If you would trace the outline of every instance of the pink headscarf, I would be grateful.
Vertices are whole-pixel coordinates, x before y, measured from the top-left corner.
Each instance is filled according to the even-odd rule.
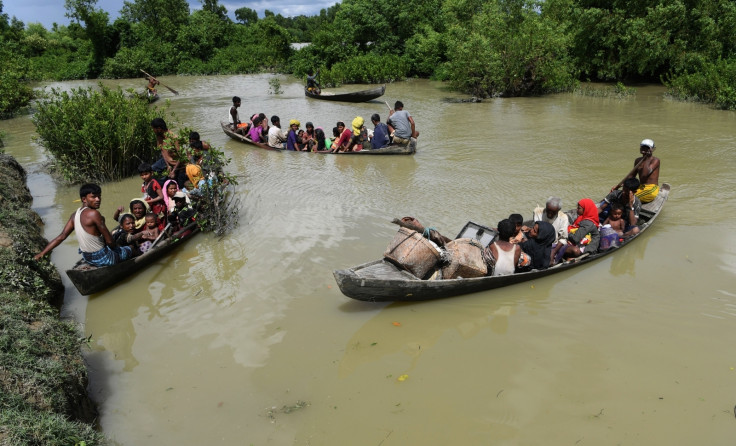
[[[164,184],[163,189],[163,193],[164,201],[166,205],[167,211],[170,212],[174,209],[175,204],[173,198],[168,197],[168,192],[167,192],[169,184],[172,183],[176,185],[177,189],[178,192],[180,189],[178,185],[175,180],[167,180]]]

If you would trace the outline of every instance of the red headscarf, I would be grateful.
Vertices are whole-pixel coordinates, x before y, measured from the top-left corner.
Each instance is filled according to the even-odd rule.
[[[595,204],[592,200],[593,199],[586,198],[579,200],[578,204],[583,208],[583,213],[577,217],[573,223],[569,228],[578,228],[581,221],[584,220],[589,220],[593,222],[596,226],[600,226],[597,206]]]

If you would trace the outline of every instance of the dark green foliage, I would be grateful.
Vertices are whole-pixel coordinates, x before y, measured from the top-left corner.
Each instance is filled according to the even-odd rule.
[[[683,74],[671,77],[665,83],[669,88],[669,93],[678,99],[712,103],[718,108],[730,110],[736,110],[736,58],[728,60],[720,60],[714,63],[706,63],[696,72]]]
[[[104,439],[91,425],[95,417],[94,409],[86,394],[87,376],[80,350],[85,341],[75,324],[58,320],[58,310],[48,304],[63,295],[63,286],[56,268],[47,260],[36,261],[31,257],[46,244],[40,233],[37,214],[30,209],[32,198],[25,184],[25,171],[15,160],[6,155],[0,155],[0,187],[3,191],[0,205],[0,445],[73,445],[83,440],[87,445],[102,444]]]
[[[125,178],[136,172],[137,166],[143,161],[151,161],[157,153],[154,136],[150,128],[150,122],[155,117],[161,117],[166,108],[148,108],[147,101],[125,94],[121,89],[113,90],[100,85],[99,89],[85,88],[74,89],[69,92],[53,89],[38,105],[38,110],[32,118],[43,146],[55,157],[55,168],[64,179],[73,183],[111,180]]]
[[[227,74],[272,71],[291,72],[300,77],[310,70],[320,66],[324,86],[355,82],[384,82],[412,75],[450,81],[456,89],[479,96],[534,95],[573,89],[578,80],[608,81],[678,79],[692,87],[716,82],[711,66],[736,57],[736,3],[729,0],[408,0],[399,3],[387,0],[344,0],[312,17],[286,17],[268,10],[260,21],[255,11],[244,6],[234,11],[238,23],[231,22],[219,0],[201,0],[202,8],[190,14],[187,0],[126,0],[119,19],[109,25],[106,12],[93,8],[97,0],[66,0],[67,11],[77,22],[48,31],[37,25],[27,27],[0,14],[0,34],[4,50],[28,59],[25,79],[68,79],[98,76],[112,78],[138,76],[141,68],[153,74]],[[719,107],[728,106],[731,97],[727,87],[696,92],[679,89],[675,97],[721,98]],[[293,52],[290,43],[311,42],[309,46]]]
[[[13,53],[4,48],[0,47],[0,58],[4,61],[0,66],[0,119],[13,116],[19,109],[26,106],[33,97],[33,91],[28,85],[24,83],[24,73],[27,73],[30,65],[28,60]]]
[[[325,79],[327,83],[339,84],[346,83],[382,83],[391,82],[406,77],[409,70],[409,64],[397,55],[386,55],[382,56],[374,53],[367,54],[353,57],[343,62],[336,62],[329,71],[319,72]]]
[[[449,55],[448,72],[452,84],[462,91],[479,97],[532,95],[569,90],[574,86],[574,66],[568,57],[569,37],[553,22],[545,19],[539,12],[542,5],[533,1],[525,1],[512,5],[502,2],[486,2],[468,24],[458,21],[449,28],[448,51]],[[511,12],[507,10],[510,6],[516,7]]]

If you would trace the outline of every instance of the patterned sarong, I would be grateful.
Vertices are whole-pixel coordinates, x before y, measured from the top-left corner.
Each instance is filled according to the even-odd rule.
[[[80,250],[79,251],[82,255],[83,259],[90,265],[98,267],[110,266],[133,257],[132,252],[132,248],[129,246],[117,247],[113,249],[108,246],[106,246],[98,251],[91,253],[84,252]]]

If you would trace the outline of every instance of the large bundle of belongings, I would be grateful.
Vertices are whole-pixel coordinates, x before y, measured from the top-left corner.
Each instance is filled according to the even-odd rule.
[[[470,222],[465,226],[456,239],[452,240],[442,235],[433,228],[425,228],[419,221],[412,217],[405,217],[400,220],[396,219],[392,222],[400,225],[399,230],[388,246],[384,254],[384,258],[392,263],[409,272],[418,278],[436,280],[481,277],[486,275],[490,271],[485,250],[496,237],[496,232],[492,229]]]

